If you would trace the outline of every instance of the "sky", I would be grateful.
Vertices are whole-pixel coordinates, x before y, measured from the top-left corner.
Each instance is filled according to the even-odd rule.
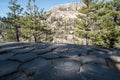
[[[52,7],[56,5],[61,4],[73,2],[80,2],[80,0],[36,0],[36,2],[37,6],[41,9],[42,8],[46,9],[44,10],[47,11]],[[8,16],[6,14],[9,10],[8,5],[10,4],[8,4],[10,0],[0,0],[0,17]],[[28,0],[18,0],[18,4],[20,4],[24,9],[26,7]]]

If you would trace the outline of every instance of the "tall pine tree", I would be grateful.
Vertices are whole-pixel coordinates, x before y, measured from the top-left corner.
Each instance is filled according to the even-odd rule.
[[[10,12],[8,12],[8,22],[11,23],[12,26],[15,32],[15,37],[17,42],[21,41],[20,40],[19,38],[20,38],[19,30],[20,26],[19,19],[19,15],[20,15],[22,10],[24,9],[22,8],[21,7],[18,3],[17,5],[17,0],[10,0],[9,4],[8,8],[9,6]]]
[[[120,36],[120,2],[119,2],[120,0],[114,0],[116,1],[112,0],[114,1],[107,1],[103,2],[105,1],[96,2],[92,1],[89,5],[89,7],[87,6],[88,7],[83,7],[80,11],[80,13],[82,13],[86,16],[82,17],[81,16],[81,15],[77,18],[81,19],[77,24],[78,26],[76,30],[77,30],[77,33],[82,34],[86,34],[86,32],[90,31],[93,35],[88,36],[91,38],[92,42],[92,44],[99,45],[100,45],[113,48],[119,39],[118,39]],[[84,32],[79,32],[82,30]],[[88,26],[90,30],[88,30]],[[88,24],[88,25],[87,27],[86,24]]]

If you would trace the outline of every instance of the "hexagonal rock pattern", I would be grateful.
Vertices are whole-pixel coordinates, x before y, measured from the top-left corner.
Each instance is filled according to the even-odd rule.
[[[79,45],[71,44],[63,44],[43,43],[21,43],[14,42],[10,43],[0,43],[0,80],[120,80],[120,50],[118,49],[113,49],[103,48],[92,46]]]

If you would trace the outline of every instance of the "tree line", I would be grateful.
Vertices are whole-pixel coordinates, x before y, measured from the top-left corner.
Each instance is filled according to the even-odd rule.
[[[75,23],[72,24],[74,24],[74,28],[73,35],[78,37],[84,39],[85,43],[85,45],[94,45],[112,48],[119,47],[120,41],[120,0],[82,0],[83,2],[86,6],[84,6],[78,10],[80,14],[78,16],[77,14],[77,19]],[[25,9],[21,7],[21,5],[17,3],[17,0],[10,0],[9,5],[10,12],[7,13],[8,16],[6,17],[0,18],[1,22],[2,20],[0,27],[0,34],[2,37],[4,41],[18,41],[16,42],[25,41],[32,41],[36,42],[47,41],[51,42],[53,39],[53,34],[55,34],[58,32],[52,31],[52,30],[48,25],[47,20],[46,20],[48,16],[47,16],[45,11],[44,13],[44,9],[39,9],[37,5],[35,0],[28,0],[28,2],[26,6],[26,11]],[[82,44],[80,41],[76,44]],[[59,33],[58,36],[60,35]],[[66,31],[67,33],[67,30]]]
[[[17,0],[10,0],[8,8],[9,8],[10,12],[7,13],[7,17],[2,18],[1,21],[2,21],[6,24],[8,24],[4,26],[4,29],[2,29],[1,34],[4,41],[16,41],[18,42],[27,40],[28,41],[40,42],[41,41],[51,41],[52,39],[52,37],[50,36],[52,33],[51,29],[49,28],[48,28],[46,20],[46,16],[44,10],[44,9],[39,10],[38,6],[36,5],[36,1],[34,0],[28,0],[28,2],[26,6],[26,11],[25,9],[23,13],[23,11],[24,7],[23,9],[20,4],[16,3],[19,1]]]

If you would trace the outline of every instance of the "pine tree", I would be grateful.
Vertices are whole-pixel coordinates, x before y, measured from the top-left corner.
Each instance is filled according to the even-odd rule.
[[[22,8],[21,7],[18,3],[17,5],[17,0],[10,0],[9,4],[8,8],[9,6],[10,12],[8,12],[8,22],[11,23],[11,24],[13,27],[14,28],[16,41],[19,42],[20,41],[19,36],[20,38],[19,30],[20,26],[19,21],[19,15],[20,15],[22,10],[24,9]]]
[[[85,35],[87,31],[89,35],[89,32],[93,34],[89,36],[91,38],[92,42],[92,44],[105,46],[107,47],[111,47],[111,48],[115,47],[115,43],[120,39],[118,39],[120,34],[120,21],[119,23],[120,19],[120,2],[119,2],[120,0],[114,0],[116,1],[112,0],[114,1],[107,1],[103,2],[105,1],[97,2],[97,3],[93,1],[89,4],[89,8],[88,6],[86,7],[82,7],[84,8],[80,9],[80,13],[82,13],[86,16],[79,15],[78,18],[81,19],[77,24],[78,26],[76,30],[76,32],[80,34],[84,34]]]
[[[44,41],[48,40],[49,36],[48,38],[48,35],[51,34],[51,30],[48,28],[47,27],[46,18],[44,10],[42,8],[39,12],[39,9],[36,4],[35,1],[36,0],[29,0],[27,5],[26,8],[27,6],[27,11],[25,12],[25,16],[23,24],[24,28],[27,28],[21,32],[25,33],[23,34],[29,34],[29,35],[28,39],[29,37],[30,41],[32,41],[31,38],[32,36],[33,38],[35,43],[36,42]],[[27,36],[28,36],[28,35],[24,35]]]
[[[91,10],[92,7],[96,5],[94,4],[92,4],[90,0],[83,0],[83,1],[87,6],[82,7],[79,11],[80,13],[81,14],[77,15],[78,19],[76,24],[75,33],[78,34],[76,35],[81,37],[79,38],[84,38],[85,43],[83,44],[87,45],[91,44],[89,42],[91,37],[92,39],[93,32],[92,31],[91,24],[93,24],[93,23],[90,17],[88,16],[90,16],[92,11]]]

